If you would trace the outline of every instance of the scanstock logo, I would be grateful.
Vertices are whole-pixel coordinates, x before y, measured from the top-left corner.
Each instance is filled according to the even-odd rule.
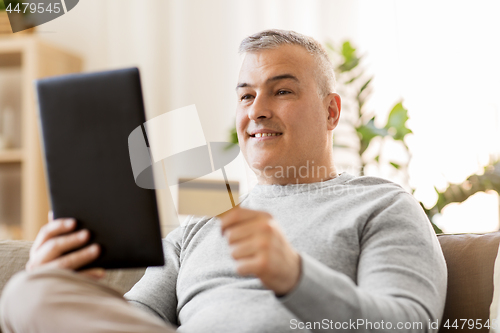
[[[228,142],[211,142],[207,144],[195,104],[164,113],[149,120],[131,132],[128,138],[129,153],[135,181],[138,186],[145,189],[162,189],[207,175],[220,169],[227,183],[226,174],[224,167],[236,158],[240,152],[238,144],[228,148]],[[167,129],[172,128],[171,124],[175,124],[177,131],[171,133]]]
[[[179,215],[186,215],[215,216],[232,208],[238,203],[239,184],[228,179],[235,178],[230,166],[228,171],[225,167],[238,157],[240,150],[238,145],[228,146],[228,142],[207,142],[201,124],[195,105],[189,105],[157,116],[147,121],[133,130],[128,137],[129,153],[134,179],[138,186],[145,189],[169,189],[172,197],[180,199],[173,202]],[[211,174],[215,175],[220,173],[223,179],[204,182],[197,179]]]
[[[79,0],[3,0],[4,6],[9,18],[10,23],[13,33],[19,32],[33,27],[38,26],[53,20],[65,14],[74,8],[78,4]],[[21,20],[23,24],[19,23]],[[22,20],[18,18],[22,17]]]

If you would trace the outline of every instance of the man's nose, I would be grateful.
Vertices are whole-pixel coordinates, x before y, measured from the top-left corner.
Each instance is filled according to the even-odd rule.
[[[249,119],[255,121],[270,118],[272,117],[272,113],[271,104],[268,99],[264,98],[266,97],[261,95],[259,96],[260,95],[256,96],[249,110],[248,115]]]

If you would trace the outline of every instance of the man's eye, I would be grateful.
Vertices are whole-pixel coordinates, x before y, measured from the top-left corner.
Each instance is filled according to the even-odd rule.
[[[243,101],[244,100],[248,100],[252,98],[254,96],[248,94],[244,95],[239,99]]]
[[[275,94],[280,95],[286,95],[291,93],[290,91],[284,90],[280,90]]]

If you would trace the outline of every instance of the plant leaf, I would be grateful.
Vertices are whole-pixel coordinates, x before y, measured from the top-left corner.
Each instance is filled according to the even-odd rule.
[[[368,79],[362,86],[359,91],[358,96],[361,95],[362,92],[368,87],[371,82],[373,78],[374,77],[372,77]]]
[[[350,61],[355,58],[356,58],[356,48],[355,48],[351,45],[350,41],[345,41],[342,45],[341,53],[344,58],[346,62]]]
[[[391,165],[395,168],[399,170],[401,167],[402,166],[398,164],[393,162],[390,162]]]
[[[333,147],[336,148],[350,149],[353,147],[347,146],[349,145],[335,144],[334,142]]]
[[[364,72],[361,72],[361,74],[355,76],[344,83],[344,84],[348,85],[346,84],[350,84],[352,83],[358,79],[363,76]]]
[[[438,234],[443,234],[442,228],[441,230],[437,225],[435,225],[432,221],[431,224],[433,228],[435,233]]]
[[[331,42],[326,42],[325,45],[328,50],[332,51],[336,51],[335,47],[334,46]]]
[[[393,108],[390,113],[388,118],[387,123],[384,128],[386,129],[395,140],[403,141],[404,137],[409,134],[413,132],[405,125],[408,119],[408,110],[403,107],[402,102],[398,102]]]
[[[230,136],[229,141],[230,142],[234,144],[238,144],[239,143],[238,140],[237,132],[235,127],[233,127],[230,132]]]
[[[360,126],[356,128],[357,133],[360,138],[360,155],[367,149],[372,139],[378,136],[383,137],[389,134],[385,128],[379,128],[375,125],[373,116],[367,123]]]
[[[345,41],[342,46],[341,53],[341,54],[344,59],[344,63],[340,65],[339,65],[337,69],[341,72],[346,72],[350,71],[356,67],[357,67],[360,61],[360,57],[358,57],[356,53],[356,49],[353,47],[349,41]]]

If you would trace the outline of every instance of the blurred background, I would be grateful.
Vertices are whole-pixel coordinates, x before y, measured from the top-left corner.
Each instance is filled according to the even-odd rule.
[[[40,26],[31,34],[5,34],[0,36],[0,45],[27,38],[55,47],[81,60],[81,70],[85,72],[135,66],[140,67],[148,119],[191,104],[196,105],[206,141],[230,141],[236,102],[235,87],[242,58],[237,52],[240,41],[248,35],[270,28],[289,29],[314,37],[327,48],[337,69],[338,89],[344,103],[342,122],[335,132],[335,155],[339,171],[385,177],[399,183],[420,201],[439,232],[485,232],[499,229],[500,166],[496,164],[500,154],[500,1],[471,1],[323,0],[149,0],[140,2],[129,0],[81,0],[76,7],[61,17]],[[23,71],[6,55],[0,65],[0,105],[2,138],[10,142],[4,149],[22,147],[23,120],[23,92]],[[0,226],[0,238],[20,238],[23,234],[11,228],[23,218],[23,193],[25,178],[21,159],[10,158],[0,157]],[[170,191],[158,191],[165,233],[179,223]],[[230,168],[235,179],[242,181],[244,191],[248,191],[255,182],[241,160]],[[171,145],[187,136],[184,130],[173,127],[166,129],[171,135]]]

